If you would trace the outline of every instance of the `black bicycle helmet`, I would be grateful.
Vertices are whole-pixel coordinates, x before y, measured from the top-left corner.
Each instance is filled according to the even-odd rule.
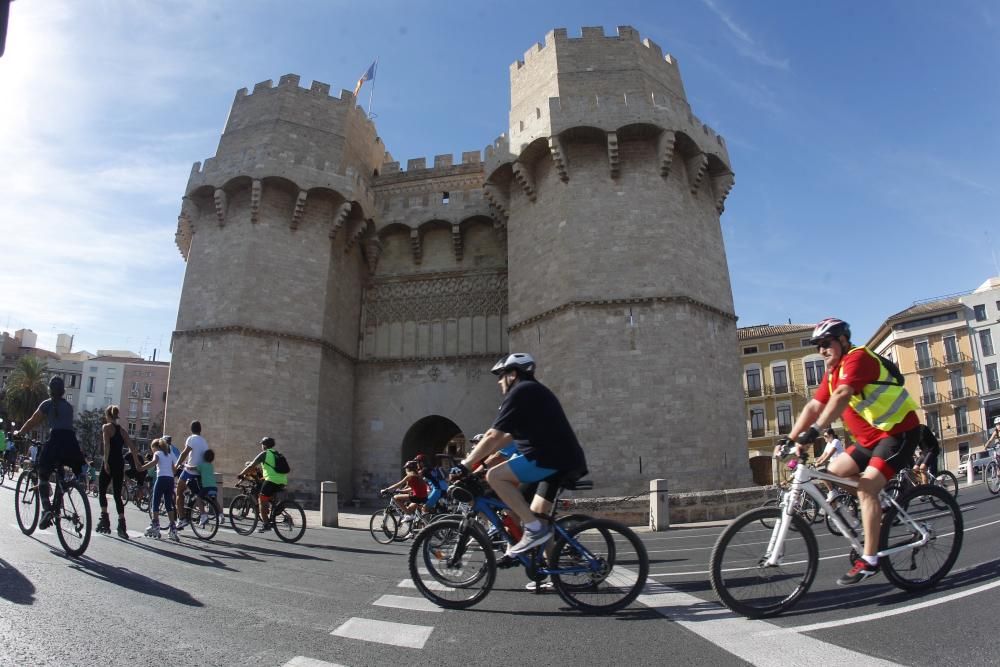
[[[273,437],[267,436],[262,438],[259,444],[263,445],[264,447],[269,449],[274,447],[276,443]]]

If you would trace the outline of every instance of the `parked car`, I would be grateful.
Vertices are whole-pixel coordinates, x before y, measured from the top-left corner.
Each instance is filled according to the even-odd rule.
[[[970,455],[972,458],[973,469],[975,474],[981,474],[983,469],[993,459],[993,450],[980,450],[963,456],[957,470],[956,475],[960,477],[966,476],[969,463]]]

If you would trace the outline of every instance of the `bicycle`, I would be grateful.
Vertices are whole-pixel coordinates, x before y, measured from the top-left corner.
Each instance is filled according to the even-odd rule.
[[[66,554],[71,557],[80,557],[86,550],[90,540],[92,531],[92,518],[90,506],[85,494],[72,472],[66,474],[61,466],[55,474],[54,489],[50,504],[57,536]],[[16,483],[14,499],[17,522],[22,533],[26,535],[32,535],[39,523],[41,501],[37,470],[33,467],[22,471]]]
[[[992,494],[997,495],[1000,491],[1000,447],[993,447],[993,460],[984,468],[984,480],[988,489]]]
[[[199,540],[210,540],[217,534],[221,521],[222,511],[214,495],[202,498],[191,490],[190,486],[185,489],[184,500],[184,517],[188,519],[190,527]],[[198,503],[200,498],[202,502]]]
[[[817,542],[810,525],[790,508],[799,494],[809,494],[829,517],[851,548],[849,556],[852,562],[863,552],[862,538],[828,502],[814,480],[825,480],[843,486],[857,488],[858,482],[799,465],[787,501],[781,508],[757,508],[736,518],[720,535],[712,551],[710,562],[710,583],[722,603],[734,612],[752,618],[774,616],[792,607],[809,589],[815,576],[819,559]],[[878,555],[880,569],[892,584],[906,591],[920,591],[934,586],[951,570],[961,549],[963,533],[963,519],[955,498],[938,486],[918,486],[903,492],[897,499],[882,492],[879,499],[890,504],[883,514]],[[754,527],[767,516],[777,520],[768,537],[759,534],[761,530]],[[943,511],[934,507],[939,503],[944,507]]]
[[[285,498],[286,492],[281,489],[273,498],[271,504],[271,515],[265,527],[273,530],[281,540],[290,543],[297,542],[304,534],[306,527],[306,521],[303,508],[291,498]],[[258,502],[262,479],[241,479],[236,486],[243,491],[232,500],[229,506],[230,525],[237,534],[246,535],[253,533],[260,520]]]
[[[938,486],[948,492],[952,497],[957,499],[958,491],[957,477],[949,471],[945,470],[934,476],[907,467],[900,470],[895,477],[887,482],[884,491],[888,495],[897,497],[907,490],[920,485]],[[939,509],[944,509],[944,506],[934,505]]]
[[[809,496],[801,495],[793,506],[793,510],[799,514],[809,523],[815,523],[822,520],[818,505]],[[777,507],[781,506],[790,490],[791,486],[788,482],[779,485],[776,489],[776,497],[768,500],[761,506],[762,508],[771,507]],[[773,527],[775,522],[773,519],[761,519],[761,523],[764,527],[769,529]]]
[[[398,527],[402,519],[403,512],[394,501],[391,492],[380,492],[380,496],[389,498],[386,507],[373,513],[369,523],[371,535],[375,541],[381,544],[391,544],[396,538]]]
[[[500,499],[487,496],[481,480],[475,476],[469,476],[449,486],[449,498],[469,504],[460,519],[443,518],[430,524],[417,535],[410,549],[408,563],[412,579],[423,596],[441,607],[459,609],[471,607],[485,598],[492,588],[498,568],[524,566],[530,579],[538,583],[548,576],[561,598],[574,609],[587,613],[612,613],[632,603],[640,593],[648,576],[649,562],[645,547],[633,531],[615,521],[588,518],[580,522],[564,523],[555,520],[557,501],[547,517],[554,529],[554,546],[550,549],[543,545],[513,557],[496,558],[493,544],[477,517],[485,517],[512,542],[497,512],[508,508]],[[571,481],[561,480],[559,491],[592,488],[592,481]]]

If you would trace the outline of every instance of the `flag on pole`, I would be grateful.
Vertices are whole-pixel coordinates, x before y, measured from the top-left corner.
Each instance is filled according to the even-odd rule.
[[[354,90],[354,95],[356,98],[364,82],[374,80],[376,72],[376,60],[371,65],[359,79]]]

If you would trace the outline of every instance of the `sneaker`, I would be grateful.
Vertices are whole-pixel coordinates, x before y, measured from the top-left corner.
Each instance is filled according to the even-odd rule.
[[[506,555],[516,556],[528,551],[535,547],[545,544],[553,535],[552,527],[547,523],[543,522],[542,526],[536,531],[525,528],[523,536],[520,541],[508,548]]]
[[[404,515],[404,516],[402,520],[403,523],[408,523],[413,521],[414,516],[410,514]]]
[[[879,569],[877,565],[871,565],[862,558],[858,558],[851,569],[837,580],[838,585],[844,586],[856,584],[878,573]]]
[[[189,521],[186,519],[182,519],[176,524],[175,529],[176,531],[180,531],[184,529],[185,527],[189,525]]]
[[[203,528],[209,523],[209,517],[207,514],[203,514],[200,518],[199,522],[199,526]]]
[[[266,533],[270,531],[272,527],[270,523],[265,523],[261,525],[261,527],[256,531],[259,533]]]
[[[53,523],[54,519],[54,514],[52,510],[45,510],[42,514],[38,526],[39,530],[45,530],[50,527]]]
[[[172,541],[179,542],[179,537],[176,529],[172,527],[169,531],[169,539]]]
[[[532,592],[553,590],[554,586],[551,580],[546,579],[540,582],[530,581],[525,587],[525,589]]]

